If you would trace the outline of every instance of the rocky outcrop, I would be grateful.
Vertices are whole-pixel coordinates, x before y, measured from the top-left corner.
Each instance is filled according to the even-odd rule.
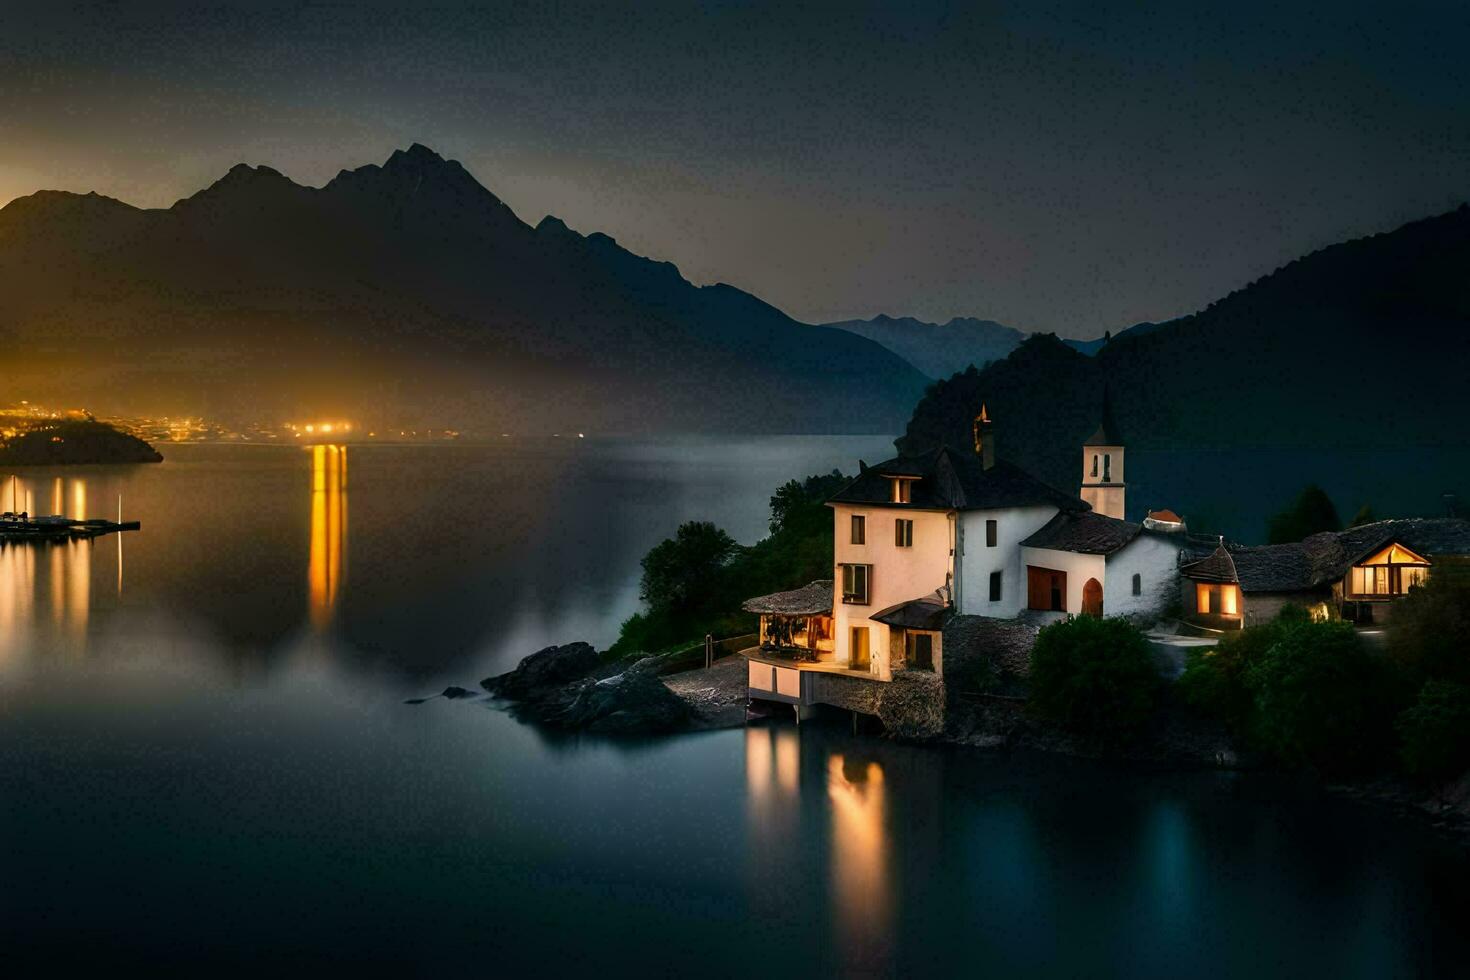
[[[901,670],[893,673],[891,682],[885,684],[837,674],[817,673],[812,676],[813,696],[817,702],[878,717],[889,734],[899,738],[920,739],[937,737],[943,732],[945,724],[945,683],[932,672]]]
[[[534,701],[548,697],[571,682],[584,678],[601,664],[601,657],[591,645],[584,642],[574,642],[565,645],[547,647],[522,659],[516,668],[510,672],[483,680],[480,685],[493,695],[516,701]]]
[[[552,727],[606,734],[658,734],[679,730],[690,724],[691,712],[688,704],[665,685],[652,670],[650,665],[641,662],[618,674],[600,679],[587,678],[560,690],[556,695],[538,704],[534,711],[535,720]]]
[[[493,695],[512,701],[516,717],[553,728],[608,734],[651,734],[672,732],[687,727],[693,717],[688,703],[669,689],[658,677],[661,665],[657,658],[646,658],[614,674],[591,645],[581,642],[547,648],[527,657],[511,672],[482,681],[482,686]]]

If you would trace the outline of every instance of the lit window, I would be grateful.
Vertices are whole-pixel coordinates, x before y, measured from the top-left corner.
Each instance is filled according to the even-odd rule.
[[[1227,584],[1220,587],[1221,609],[1222,615],[1239,615],[1239,590],[1237,585]]]
[[[1422,566],[1412,566],[1400,568],[1400,592],[1407,593],[1412,587],[1421,586],[1427,581],[1428,569]]]
[[[866,605],[869,601],[871,566],[863,564],[842,564],[843,603]]]
[[[1209,614],[1211,610],[1211,593],[1214,587],[1209,584],[1201,582],[1196,584],[1197,612],[1201,614]]]
[[[851,518],[851,543],[857,545],[865,544],[865,517],[861,515],[853,515]]]
[[[896,519],[895,524],[895,545],[900,548],[911,547],[913,542],[913,521],[909,519]]]
[[[891,503],[911,503],[911,496],[912,480],[904,478],[891,478]]]

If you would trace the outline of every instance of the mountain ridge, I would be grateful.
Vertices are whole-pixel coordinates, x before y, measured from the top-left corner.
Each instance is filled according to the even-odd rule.
[[[598,431],[894,431],[922,390],[924,377],[882,346],[839,331],[816,332],[749,293],[725,285],[695,286],[671,263],[635,255],[602,233],[580,234],[552,215],[531,227],[458,163],[416,143],[378,164],[343,170],[320,188],[305,187],[268,166],[236,165],[214,183],[166,208],[144,209],[98,197],[41,191],[0,208],[0,337],[15,385],[35,395],[107,406],[108,398],[153,409],[199,404],[218,415],[393,412],[460,428],[558,431],[573,425]]]

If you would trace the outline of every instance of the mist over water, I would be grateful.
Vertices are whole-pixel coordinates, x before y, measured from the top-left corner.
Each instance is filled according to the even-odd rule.
[[[891,455],[887,436],[633,442],[554,441],[445,447],[167,447],[163,465],[23,471],[0,487],[36,512],[115,517],[142,520],[142,531],[70,544],[0,547],[0,948],[20,966],[330,966],[463,973],[594,970],[602,974],[895,973],[993,971],[1007,975],[1427,975],[1461,962],[1470,943],[1453,911],[1470,903],[1470,864],[1417,825],[1263,775],[1141,774],[1080,763],[899,745],[824,727],[774,725],[658,740],[552,739],[481,703],[400,701],[499,672],[544,644],[584,638],[602,647],[637,605],[638,559],[687,519],[712,519],[745,543],[764,534],[769,493],[784,480]]]

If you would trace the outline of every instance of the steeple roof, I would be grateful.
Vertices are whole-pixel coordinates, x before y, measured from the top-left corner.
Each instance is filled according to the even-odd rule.
[[[1084,446],[1123,446],[1123,439],[1121,431],[1113,415],[1109,390],[1105,385],[1103,395],[1103,403],[1100,423],[1096,431],[1084,442]]]

